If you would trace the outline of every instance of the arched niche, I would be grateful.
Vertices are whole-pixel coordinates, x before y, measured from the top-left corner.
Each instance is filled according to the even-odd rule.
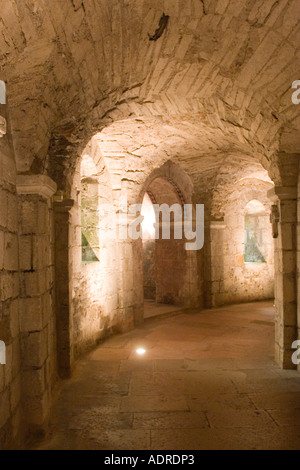
[[[102,223],[105,216],[103,208],[112,205],[113,199],[110,183],[104,160],[96,146],[87,147],[78,161],[72,179],[71,196],[74,201],[74,206],[71,212],[70,253],[72,276],[71,302],[73,335],[74,358],[78,357],[97,343],[101,338],[110,334],[115,327],[122,321],[122,317],[119,313],[118,295],[119,277],[119,266],[118,251],[115,239],[107,237]]]
[[[81,256],[82,263],[90,263],[99,262],[100,256],[99,223],[100,216],[99,211],[100,207],[99,188],[97,176],[97,169],[92,159],[87,155],[83,155],[81,163],[80,181],[81,183],[81,241],[82,245]]]
[[[184,235],[183,216],[185,204],[191,204],[193,191],[193,186],[190,179],[181,168],[171,162],[167,162],[161,167],[153,171],[146,179],[139,196],[139,202],[143,202],[141,214],[147,218],[143,222],[146,229],[143,233],[142,249],[143,259],[143,283],[144,299],[159,304],[175,305],[184,307],[197,305],[201,304],[200,298],[202,294],[198,279],[198,268],[199,252],[186,250],[186,240]],[[170,235],[168,239],[163,239],[162,234],[164,223],[161,213],[156,214],[152,207],[166,205],[170,209]],[[175,227],[180,223],[182,231],[182,238],[177,238],[175,234]],[[154,222],[160,236],[155,238],[153,227]],[[174,210],[179,210],[179,218],[175,218]]]
[[[244,213],[245,231],[244,259],[245,263],[252,263],[254,264],[267,263],[267,247],[270,229],[269,224],[269,215],[261,202],[257,200],[252,200],[246,205]]]
[[[246,178],[233,185],[231,193],[224,207],[225,216],[222,249],[215,252],[215,265],[213,269],[216,283],[220,284],[220,292],[217,297],[218,304],[226,304],[247,301],[265,300],[274,298],[274,242],[272,236],[272,227],[270,221],[270,216],[272,203],[267,194],[272,185],[271,183],[254,178]]]

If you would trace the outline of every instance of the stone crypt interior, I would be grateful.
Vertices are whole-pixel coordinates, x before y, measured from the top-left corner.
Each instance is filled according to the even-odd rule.
[[[0,335],[6,362],[0,365],[0,449],[111,449],[118,450],[300,449],[300,375],[292,359],[294,342],[300,338],[300,169],[300,105],[292,101],[300,66],[300,3],[296,0],[31,0],[1,0],[0,16]],[[170,239],[155,238],[155,226],[160,233],[164,223],[155,215],[154,206],[204,205],[204,247],[199,250],[186,250],[186,238],[175,239],[173,218]],[[129,208],[141,204],[142,236],[134,240],[128,233],[129,225],[137,222],[137,215],[124,216]],[[127,236],[113,236],[114,225]]]

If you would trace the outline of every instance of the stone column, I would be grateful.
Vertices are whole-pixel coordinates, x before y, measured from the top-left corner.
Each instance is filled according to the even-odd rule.
[[[120,262],[119,306],[119,310],[121,317],[119,322],[121,331],[127,331],[140,324],[143,320],[143,283],[142,260],[143,255],[142,250],[142,243],[141,239],[134,240],[129,237],[129,226],[138,218],[127,214],[125,217],[124,213],[118,220],[118,234],[123,233],[122,237],[118,239],[118,255]],[[127,232],[127,238],[124,236]]]
[[[13,151],[6,136],[5,105],[0,105],[0,341],[5,342],[5,365],[0,365],[0,449],[11,448],[13,443],[17,444],[22,436],[21,429],[22,418],[21,401],[21,365],[19,319],[19,276],[18,225],[19,219],[16,189],[16,172]]]
[[[19,230],[20,297],[21,362],[22,370],[22,393],[24,412],[29,429],[33,432],[39,432],[46,426],[50,406],[51,388],[55,366],[55,345],[54,318],[52,302],[53,292],[53,267],[51,198],[56,190],[56,185],[51,179],[44,175],[19,175],[17,179],[17,190],[19,202],[20,225]]]
[[[218,306],[223,305],[225,300],[224,277],[224,233],[226,226],[223,220],[211,220],[210,223],[210,268],[211,272],[210,279],[210,291],[211,297],[209,305],[210,307],[214,307]]]
[[[297,267],[297,187],[276,187],[267,194],[278,207],[279,221],[278,232],[278,236],[275,240],[275,307],[276,311],[275,324],[275,358],[277,363],[284,369],[295,369],[291,359],[294,351],[291,344],[297,339],[297,283],[296,279]],[[274,236],[277,236],[276,229],[276,219],[273,223],[273,228]]]
[[[72,282],[72,268],[70,252],[70,238],[71,216],[70,212],[74,204],[73,200],[69,199],[54,202],[54,223],[55,245],[55,295],[56,317],[57,351],[58,371],[61,378],[70,378],[74,359],[73,344],[73,327],[71,307]]]

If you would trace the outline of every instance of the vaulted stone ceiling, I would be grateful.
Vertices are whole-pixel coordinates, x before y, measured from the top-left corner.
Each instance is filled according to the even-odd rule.
[[[2,0],[0,18],[0,78],[7,81],[8,100],[18,168],[19,172],[46,172],[48,167],[52,176],[59,179],[54,170],[63,172],[72,165],[91,137],[102,129],[111,127],[111,132],[127,133],[136,140],[147,141],[146,158],[154,158],[155,149],[183,162],[194,176],[204,170],[214,179],[224,158],[233,155],[263,163],[275,180],[279,178],[275,154],[278,149],[288,153],[300,152],[300,107],[291,103],[291,83],[298,78],[300,53],[300,0],[50,0]],[[170,16],[166,30],[156,42],[148,38],[157,28],[163,12]]]
[[[262,167],[258,154],[254,155],[254,149],[249,145],[243,144],[229,135],[225,135],[218,129],[213,129],[207,126],[196,116],[192,117],[182,116],[181,119],[168,117],[168,121],[159,117],[116,121],[112,124],[107,126],[102,132],[96,135],[96,139],[103,157],[111,155],[125,156],[124,173],[126,180],[141,184],[150,173],[167,161],[171,159],[178,164],[191,177],[198,192],[202,196],[209,192],[210,188],[218,186],[220,175],[223,182],[227,176],[232,182],[255,172],[262,178],[267,178],[267,172]],[[262,162],[264,155],[260,155]]]

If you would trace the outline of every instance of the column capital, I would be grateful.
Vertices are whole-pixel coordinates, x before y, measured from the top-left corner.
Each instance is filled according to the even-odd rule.
[[[74,202],[76,202],[72,199],[65,199],[61,201],[54,201],[53,206],[54,210],[57,212],[69,212],[74,206]]]
[[[57,190],[57,186],[55,182],[51,178],[46,175],[17,175],[17,183],[16,187],[18,195],[36,195],[41,196],[46,199],[50,199]]]
[[[214,229],[221,230],[226,228],[226,224],[224,220],[224,218],[216,220],[210,220],[210,229]]]
[[[267,194],[270,199],[274,202],[276,202],[286,200],[297,200],[297,195],[298,197],[297,191],[297,187],[293,186],[275,186],[275,187],[269,190]]]

